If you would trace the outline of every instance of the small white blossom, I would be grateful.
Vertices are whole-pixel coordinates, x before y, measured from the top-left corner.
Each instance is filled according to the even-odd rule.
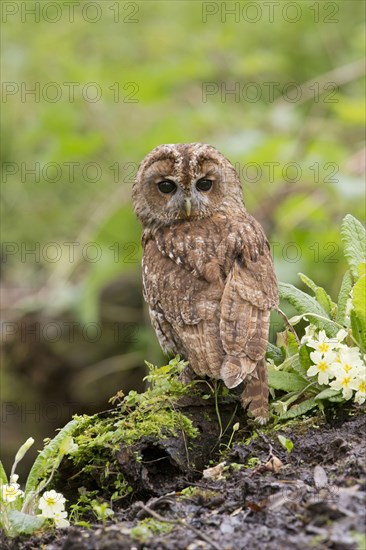
[[[67,512],[65,511],[61,511],[63,512],[56,513],[53,517],[53,519],[55,523],[56,528],[66,528],[70,526],[70,524],[68,520],[66,519],[67,517]]]
[[[312,347],[318,352],[325,354],[333,350],[339,345],[339,341],[335,338],[333,339],[329,339],[326,334],[324,330],[321,330],[317,336],[317,339],[309,339],[306,343],[308,347]]]
[[[330,387],[336,390],[342,390],[342,395],[345,400],[347,400],[351,398],[353,394],[353,388],[355,380],[350,374],[344,373],[344,370],[340,375],[336,377],[336,379],[329,383]]]
[[[53,518],[57,514],[59,514],[64,511],[65,503],[65,498],[61,493],[57,493],[55,490],[51,490],[45,492],[40,499],[38,505],[42,512],[42,517]]]
[[[364,403],[366,399],[366,375],[364,374],[354,381],[353,388],[356,391],[354,399],[356,403],[360,404],[360,405]]]
[[[352,377],[356,376],[361,373],[364,366],[363,362],[360,355],[359,348],[355,347],[350,348],[345,346],[344,348],[340,350],[333,365],[333,369],[336,376],[343,373],[351,375]]]
[[[314,341],[316,337],[316,334],[317,330],[315,326],[316,325],[309,324],[311,325],[307,325],[305,329],[305,333],[301,340],[302,345],[303,344],[306,343],[310,340]]]
[[[20,486],[17,482],[13,482],[9,484],[4,484],[2,487],[2,500],[6,502],[13,502],[19,497],[24,495],[24,491],[20,490]],[[12,476],[13,480],[14,476]]]
[[[314,364],[310,366],[307,372],[307,376],[313,376],[318,375],[318,383],[322,385],[329,384],[329,379],[334,377],[332,366],[336,358],[336,353],[332,351],[325,353],[319,351],[315,351],[310,353],[310,357]]]

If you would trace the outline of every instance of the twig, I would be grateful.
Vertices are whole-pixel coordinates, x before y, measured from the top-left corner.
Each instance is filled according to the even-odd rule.
[[[162,516],[147,506],[142,503],[137,504],[146,512],[157,520],[163,522],[168,523],[174,525],[180,525],[191,530],[194,534],[212,546],[216,550],[222,550],[212,539],[182,519],[167,519]]]
[[[300,345],[300,341],[297,334],[295,330],[290,323],[289,320],[283,311],[278,308],[276,311],[280,316],[284,320],[285,324],[288,328],[293,334],[295,338],[298,345]]]

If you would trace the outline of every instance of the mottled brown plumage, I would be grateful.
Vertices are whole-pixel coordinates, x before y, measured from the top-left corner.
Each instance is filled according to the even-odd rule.
[[[141,163],[133,189],[135,211],[143,225],[143,274],[144,296],[149,306],[151,320],[164,352],[178,354],[188,360],[195,374],[223,380],[227,387],[234,388],[244,381],[244,388],[241,398],[243,404],[258,421],[264,422],[268,415],[268,384],[264,357],[267,348],[270,310],[278,305],[277,285],[268,243],[260,225],[245,209],[240,181],[231,163],[213,147],[205,144],[194,143],[190,144],[161,145],[150,152]]]

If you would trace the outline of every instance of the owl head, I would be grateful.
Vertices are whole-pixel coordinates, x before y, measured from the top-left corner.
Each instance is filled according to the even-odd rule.
[[[198,143],[188,144],[169,144],[161,145],[152,150],[143,160],[138,170],[132,194],[136,214],[145,227],[157,227],[183,221],[206,218],[221,212],[230,215],[231,208],[243,208],[242,190],[239,178],[232,164],[218,151],[210,145]]]

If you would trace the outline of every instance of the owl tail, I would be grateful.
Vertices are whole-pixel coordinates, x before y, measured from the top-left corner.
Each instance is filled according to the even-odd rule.
[[[255,421],[261,424],[265,424],[268,420],[269,413],[268,412],[268,394],[269,396],[268,384],[267,370],[264,358],[257,363],[257,367],[253,374],[248,377],[245,387],[240,397],[241,402],[244,408],[248,407],[248,412],[254,417]]]

